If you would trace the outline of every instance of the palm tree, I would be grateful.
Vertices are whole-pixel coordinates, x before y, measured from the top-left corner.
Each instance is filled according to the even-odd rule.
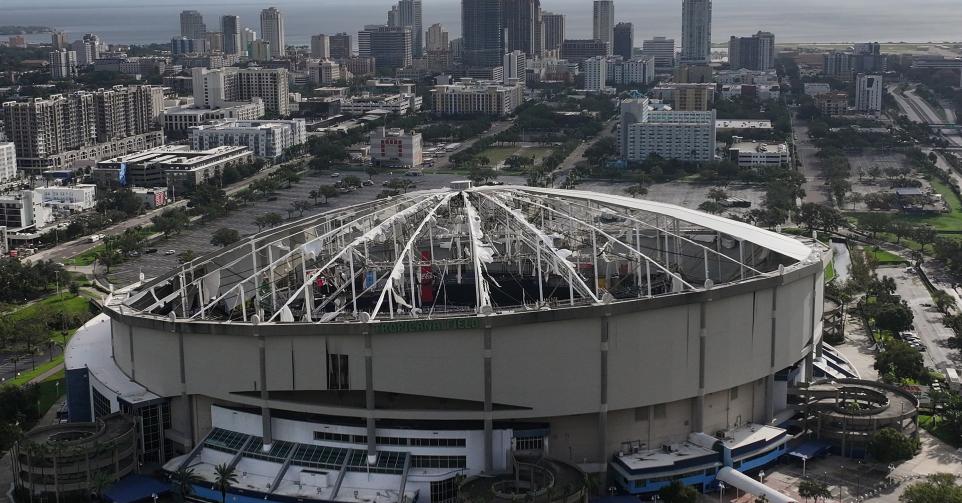
[[[107,472],[99,471],[93,474],[93,476],[90,482],[90,488],[91,494],[96,500],[101,501],[105,490],[113,481],[113,480]]]
[[[177,500],[183,503],[187,496],[191,495],[193,491],[193,485],[201,480],[195,473],[193,468],[187,467],[181,467],[171,475],[174,492],[177,497]]]
[[[220,490],[222,498],[222,503],[226,503],[226,493],[228,488],[233,484],[238,482],[235,472],[235,468],[226,464],[222,464],[215,466],[215,485]]]

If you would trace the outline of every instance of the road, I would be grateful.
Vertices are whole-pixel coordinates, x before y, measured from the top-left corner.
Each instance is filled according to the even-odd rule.
[[[584,153],[592,144],[605,137],[612,137],[615,135],[613,128],[619,118],[616,116],[604,123],[601,132],[595,137],[584,141],[573,150],[568,155],[551,174],[551,177],[554,181],[554,186],[563,186],[568,174],[575,166],[580,161],[584,159]]]
[[[951,348],[950,344],[954,334],[952,330],[944,326],[941,321],[942,314],[931,306],[932,302],[931,296],[923,283],[916,274],[910,273],[901,268],[889,268],[880,271],[880,274],[894,277],[896,281],[896,293],[908,303],[914,315],[915,330],[925,348],[923,357],[927,365],[941,370],[947,366],[956,367],[959,362],[959,356],[957,351]]]
[[[897,92],[898,85],[890,85],[887,89],[889,94],[893,96],[899,106],[909,119],[916,122],[931,124],[939,124],[947,122],[951,123],[955,121],[955,112],[949,107],[943,107],[943,111],[944,117],[932,109],[931,105],[915,93],[913,89],[909,89],[902,93]],[[957,131],[954,135],[942,135],[951,144],[957,146],[962,146],[962,139]]]
[[[820,171],[816,155],[818,151],[809,134],[809,129],[805,123],[797,122],[792,118],[793,132],[797,155],[801,166],[800,170],[807,180],[803,186],[806,193],[805,202],[831,205],[832,201],[828,194],[825,180]]]

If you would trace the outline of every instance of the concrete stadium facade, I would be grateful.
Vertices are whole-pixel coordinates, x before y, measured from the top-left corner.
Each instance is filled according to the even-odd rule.
[[[823,274],[830,252],[814,240],[790,237],[682,208],[593,193],[521,187],[464,187],[425,191],[322,214],[258,234],[161,277],[116,292],[106,300],[105,315],[85,326],[67,352],[70,419],[89,421],[100,412],[160,407],[156,460],[172,470],[193,460],[257,463],[276,462],[279,466],[254,468],[275,480],[246,488],[257,495],[304,497],[282,489],[298,459],[247,459],[289,442],[294,453],[315,445],[362,451],[371,467],[384,452],[409,456],[397,480],[383,480],[361,490],[398,486],[395,499],[448,500],[451,477],[510,471],[518,451],[533,451],[591,472],[608,472],[628,492],[655,491],[672,471],[671,463],[633,471],[623,456],[689,442],[694,433],[735,440],[737,430],[771,423],[786,406],[788,383],[809,379],[821,332]],[[344,501],[351,469],[344,470],[317,499]],[[776,432],[751,445],[762,453],[782,453],[785,438]],[[234,443],[260,442],[260,451],[209,439],[231,432],[245,436]],[[89,364],[96,351],[110,353],[109,361]],[[714,482],[706,468],[702,489]],[[341,269],[320,282],[328,267]],[[429,443],[425,438],[457,439]]]

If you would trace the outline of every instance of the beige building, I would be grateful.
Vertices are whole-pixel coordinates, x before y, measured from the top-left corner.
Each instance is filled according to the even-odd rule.
[[[214,70],[199,68],[192,68],[194,103],[199,108],[215,108],[224,106],[228,103],[246,102],[254,98],[263,99],[265,110],[281,116],[290,115],[289,90],[289,75],[286,69],[272,69],[228,67]]]
[[[672,104],[672,109],[678,111],[707,111],[712,109],[714,100],[715,84],[669,84],[657,87],[652,90],[652,97]]]
[[[434,86],[433,92],[433,111],[438,114],[449,115],[485,114],[489,115],[506,116],[511,114],[524,101],[524,87],[518,84],[503,84],[491,81],[463,79],[456,84]]]

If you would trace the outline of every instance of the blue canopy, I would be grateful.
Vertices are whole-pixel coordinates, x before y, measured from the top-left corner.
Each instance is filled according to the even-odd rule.
[[[825,441],[819,440],[810,440],[801,444],[788,453],[789,456],[793,456],[804,460],[808,460],[814,458],[823,454],[829,450],[831,446],[831,444]]]

